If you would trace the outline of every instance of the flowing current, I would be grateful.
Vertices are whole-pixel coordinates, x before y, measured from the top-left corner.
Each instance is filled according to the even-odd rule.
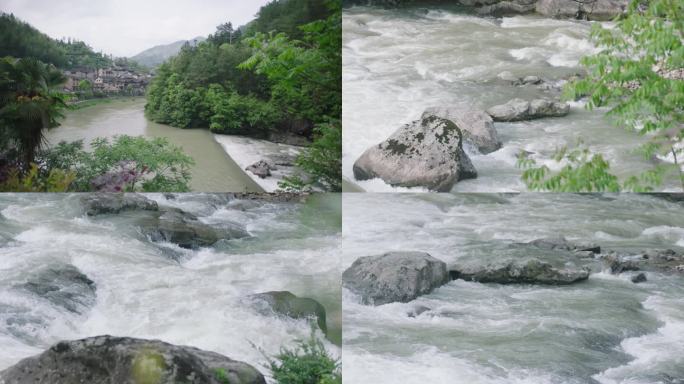
[[[505,103],[514,98],[558,97],[556,93],[542,90],[533,85],[515,86],[499,78],[499,74],[507,71],[520,78],[530,75],[538,76],[551,84],[560,85],[562,79],[581,72],[578,59],[597,50],[588,39],[591,24],[587,22],[547,19],[534,16],[518,16],[499,19],[472,16],[455,9],[437,9],[411,8],[389,10],[366,7],[354,7],[343,11],[343,115],[344,122],[343,174],[350,190],[359,187],[368,191],[397,191],[380,180],[356,181],[352,171],[353,164],[366,149],[384,140],[403,124],[418,119],[426,108],[464,103],[483,109]],[[554,169],[561,168],[552,158],[557,148],[576,145],[580,138],[592,152],[602,153],[610,162],[612,172],[621,177],[636,174],[649,168],[654,164],[635,151],[644,140],[636,134],[615,126],[604,116],[605,110],[587,111],[581,103],[572,103],[570,114],[564,117],[512,123],[494,123],[504,147],[486,156],[466,147],[479,178],[458,182],[453,190],[457,192],[489,192],[522,191],[527,189],[520,178],[521,170],[516,167],[517,155],[524,150],[541,165],[545,164]],[[664,189],[677,188],[676,184],[665,183]]]
[[[343,358],[345,383],[399,383],[502,384],[518,383],[541,384],[671,384],[684,382],[684,277],[648,272],[648,282],[633,284],[627,275],[611,275],[598,267],[586,281],[567,286],[513,285],[485,284],[455,280],[409,303],[392,303],[375,307],[362,305],[350,291],[343,290],[344,326],[344,345]],[[485,261],[506,255],[512,244],[561,235],[570,240],[598,243],[604,249],[626,252],[655,248],[670,248],[681,252],[684,248],[684,205],[658,197],[633,195],[609,196],[537,194],[505,195],[445,194],[348,194],[343,197],[343,270],[359,257],[379,254],[394,250],[427,252],[449,264],[467,258]],[[430,308],[426,312],[410,316],[419,306]]]
[[[163,206],[175,207],[194,214],[204,223],[218,227],[226,223],[239,223],[253,236],[235,240],[221,240],[213,246],[196,250],[185,250],[171,244],[152,243],[133,225],[135,213],[86,217],[80,203],[80,195],[44,194],[36,195],[0,194],[0,366],[1,370],[28,356],[40,353],[55,342],[105,334],[161,340],[178,345],[188,345],[220,353],[231,358],[249,363],[266,374],[264,354],[275,355],[282,346],[293,346],[296,339],[307,338],[311,331],[308,321],[260,314],[245,302],[245,296],[266,291],[287,290],[301,297],[310,297],[322,303],[327,312],[328,337],[324,344],[333,355],[340,356],[341,312],[339,275],[341,216],[340,195],[319,195],[310,197],[303,203],[229,199],[223,195],[185,194],[169,199],[162,195],[146,195]],[[43,265],[72,264],[96,284],[96,303],[79,315],[56,305],[47,299],[18,288]]]

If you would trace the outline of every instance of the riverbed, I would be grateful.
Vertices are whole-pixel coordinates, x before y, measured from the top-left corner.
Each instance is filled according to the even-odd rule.
[[[76,339],[104,334],[162,340],[173,344],[194,346],[249,363],[264,373],[266,361],[260,350],[269,355],[277,354],[282,346],[294,346],[295,340],[309,337],[311,329],[307,321],[264,314],[255,310],[244,299],[249,295],[266,291],[287,290],[301,297],[311,297],[326,307],[328,330],[327,338],[318,330],[317,335],[334,356],[340,356],[341,328],[341,311],[339,274],[341,217],[340,195],[314,195],[304,202],[245,200],[210,194],[145,195],[163,207],[181,209],[195,215],[204,223],[216,227],[238,224],[248,231],[252,237],[220,241],[214,245],[195,250],[183,249],[169,243],[154,243],[140,234],[134,223],[136,212],[90,217],[84,215],[79,194],[2,194],[0,198],[0,346],[0,371],[25,357],[40,353],[59,340]],[[38,296],[18,287],[43,266],[71,264],[93,281],[96,287],[96,301],[78,314],[56,305],[47,297]]]
[[[479,384],[518,383],[541,384],[630,384],[681,383],[684,376],[684,276],[647,272],[648,281],[638,284],[631,283],[629,274],[613,275],[598,268],[586,281],[567,286],[515,285],[485,284],[455,280],[409,303],[392,303],[375,307],[363,305],[347,289],[343,293],[344,323],[344,347],[343,356],[345,383],[422,383]],[[606,249],[628,252],[654,248],[670,248],[680,252],[684,250],[684,205],[658,197],[623,194],[618,196],[535,194],[508,195],[446,194],[348,194],[344,196],[343,270],[361,256],[375,255],[390,251],[423,251],[450,264],[467,259],[493,259],[510,252],[512,244],[562,235],[569,240],[595,243]],[[422,306],[430,309],[410,317],[409,312]]]
[[[141,97],[113,101],[68,112],[61,125],[47,133],[48,142],[53,145],[61,141],[83,140],[86,145],[98,137],[112,137],[116,135],[123,135],[153,137],[165,137],[173,144],[182,148],[185,153],[194,159],[195,163],[191,170],[191,190],[201,192],[259,192],[263,189],[248,176],[214,139],[212,133],[207,129],[181,129],[149,121],[144,115],[145,98]]]
[[[483,109],[505,103],[514,98],[558,97],[557,93],[540,89],[535,85],[515,86],[499,77],[505,71],[519,78],[532,75],[545,79],[547,85],[559,85],[561,80],[580,72],[579,58],[597,51],[588,39],[591,22],[549,19],[532,15],[498,18],[473,16],[455,8],[439,8],[411,7],[392,10],[368,7],[355,7],[344,10],[343,17],[343,118],[344,123],[343,174],[346,181],[369,192],[406,190],[392,187],[379,180],[355,181],[352,169],[353,164],[366,149],[384,140],[402,125],[418,119],[426,108],[464,103]],[[524,150],[541,165],[545,164],[556,170],[561,167],[552,159],[557,148],[576,145],[581,139],[593,153],[602,153],[610,163],[612,172],[623,179],[651,168],[654,164],[635,150],[645,141],[636,134],[615,126],[606,118],[604,109],[587,111],[582,103],[571,103],[570,115],[563,117],[511,123],[494,123],[504,147],[486,156],[471,148],[466,149],[478,173],[478,178],[457,183],[453,192],[490,192],[523,191],[527,188],[520,179],[521,171],[516,165],[517,155]],[[663,184],[664,191],[680,188],[675,179]]]

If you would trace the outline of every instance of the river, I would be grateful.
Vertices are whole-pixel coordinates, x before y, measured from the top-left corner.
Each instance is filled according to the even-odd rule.
[[[196,165],[192,167],[191,190],[201,192],[258,192],[262,190],[226,153],[214,139],[212,133],[207,129],[181,129],[153,122],[146,119],[144,115],[145,98],[115,99],[110,102],[68,112],[61,125],[47,133],[48,142],[53,145],[61,141],[83,140],[87,144],[97,137],[111,137],[117,135],[124,135],[168,138],[171,143],[182,148],[185,153],[194,159]]]
[[[1,194],[0,199],[0,357],[0,371],[27,356],[40,353],[57,341],[105,334],[162,340],[176,345],[189,345],[216,352],[251,364],[264,373],[265,358],[258,349],[269,355],[277,354],[281,346],[293,346],[296,339],[307,338],[310,332],[308,321],[259,314],[243,301],[247,295],[272,290],[287,290],[299,296],[310,297],[323,304],[327,312],[328,338],[324,344],[333,355],[340,356],[341,329],[340,270],[341,197],[333,194],[311,196],[306,202],[275,202],[231,199],[224,196],[207,194],[181,194],[170,200],[162,194],[146,194],[162,206],[179,208],[197,215],[203,223],[218,227],[239,222],[253,237],[220,241],[213,246],[189,251],[168,243],[152,243],[140,234],[134,223],[136,212],[90,217],[83,215],[79,194]],[[46,265],[72,264],[96,284],[96,302],[80,315],[55,305],[53,301],[18,288],[37,270]]]
[[[517,87],[496,77],[507,70],[517,77],[535,75],[553,82],[579,72],[579,58],[596,51],[588,39],[591,23],[569,20],[545,19],[535,15],[497,18],[475,17],[457,9],[413,7],[391,10],[368,7],[353,7],[343,12],[343,119],[344,123],[343,174],[347,182],[369,191],[398,191],[380,180],[356,181],[352,171],[352,165],[367,148],[384,140],[402,125],[418,118],[426,108],[465,102],[482,109],[504,103],[516,97],[531,99],[550,95],[534,86]],[[605,110],[587,111],[581,103],[572,103],[570,114],[566,117],[511,123],[494,123],[504,147],[485,156],[469,149],[469,155],[478,173],[478,178],[457,183],[453,192],[486,192],[525,191],[526,187],[520,178],[521,170],[516,167],[517,154],[522,150],[532,153],[531,157],[540,163],[559,168],[558,164],[551,160],[556,149],[565,145],[574,146],[581,138],[592,152],[602,153],[611,164],[611,171],[622,178],[651,168],[653,163],[634,151],[644,140],[636,134],[615,126],[604,117]],[[679,188],[675,179],[662,185],[664,189]]]
[[[392,303],[375,307],[362,305],[347,289],[343,293],[344,323],[344,346],[343,357],[345,384],[369,383],[534,384],[629,384],[681,383],[684,378],[684,277],[648,272],[648,281],[637,285],[631,282],[628,275],[610,275],[599,268],[592,273],[587,281],[567,286],[511,285],[485,284],[455,280],[409,303]],[[480,195],[474,194],[348,194],[344,196],[343,270],[361,256],[374,255],[393,250],[424,251],[449,264],[465,258],[491,260],[511,252],[511,244],[562,235],[570,240],[594,242],[606,249],[625,251],[658,248],[684,249],[684,205],[645,195],[600,196],[565,194]],[[431,309],[412,318],[407,314],[420,305]]]

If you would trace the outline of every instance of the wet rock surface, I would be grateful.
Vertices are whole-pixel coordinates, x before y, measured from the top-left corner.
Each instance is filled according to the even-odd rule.
[[[94,305],[96,301],[96,284],[75,267],[71,265],[63,264],[56,264],[43,267],[33,273],[26,282],[16,287],[16,288],[35,295],[50,302],[54,305],[65,309],[71,312],[81,314]]]
[[[421,119],[405,125],[397,130],[385,141],[366,150],[353,166],[354,177],[358,180],[380,178],[390,185],[406,187],[425,187],[431,190],[443,192],[449,191],[458,180],[474,178],[478,175],[462,146],[463,135],[461,129],[452,121],[429,114]]]
[[[264,160],[261,160],[245,168],[245,170],[250,172],[263,179],[264,178],[271,176],[271,170],[277,170],[277,167],[273,164]]]
[[[483,265],[455,266],[450,267],[449,272],[452,279],[459,279],[484,283],[515,284],[568,285],[588,279],[590,272],[588,269],[571,268],[558,268],[547,262],[533,258],[525,260],[503,260]]]
[[[431,292],[449,281],[449,277],[445,263],[424,252],[390,252],[382,255],[360,257],[342,274],[343,286],[359,296],[364,304],[379,305],[394,302],[408,302],[420,296]]]
[[[222,369],[230,384],[266,384],[263,375],[250,365],[215,353],[191,347],[177,346],[160,341],[108,336],[99,336],[80,340],[59,342],[40,355],[27,358],[0,373],[0,384],[45,384],[98,383],[104,384],[141,383],[170,384],[182,383],[199,384],[224,384],[217,378],[217,371]]]
[[[561,117],[568,114],[570,108],[568,104],[547,99],[536,99],[531,101],[527,101],[519,98],[516,98],[504,104],[491,107],[487,111],[494,121],[499,122],[510,122],[528,120],[550,117]]]
[[[116,214],[125,211],[137,210],[144,211],[158,211],[158,204],[142,195],[133,193],[89,193],[81,197],[80,201],[87,215],[92,216],[107,214]]]
[[[247,296],[252,303],[253,307],[260,313],[266,315],[274,313],[280,315],[296,319],[304,319],[309,318],[316,319],[317,326],[325,333],[327,333],[326,316],[325,308],[320,303],[313,299],[299,297],[288,291],[270,291]]]

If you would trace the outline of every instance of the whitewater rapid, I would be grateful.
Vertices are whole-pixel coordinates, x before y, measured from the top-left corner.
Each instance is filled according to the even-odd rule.
[[[505,71],[519,78],[532,75],[546,79],[548,85],[561,86],[565,79],[582,71],[578,64],[581,57],[598,51],[589,40],[590,22],[548,19],[532,15],[499,18],[477,17],[456,9],[428,9],[417,7],[390,10],[367,7],[352,7],[343,12],[343,175],[346,181],[371,192],[406,191],[406,188],[393,188],[379,179],[360,181],[354,179],[352,165],[366,149],[384,140],[402,125],[418,119],[426,108],[466,103],[483,110],[516,98],[559,97],[558,92],[542,90],[533,85],[514,86],[500,78]],[[574,147],[581,139],[592,152],[601,153],[611,162],[611,171],[622,178],[652,168],[653,162],[636,151],[644,138],[615,126],[604,115],[606,110],[587,111],[582,103],[571,103],[570,114],[566,117],[511,123],[494,123],[504,147],[485,156],[470,148],[465,148],[478,172],[478,178],[457,183],[453,192],[492,192],[525,191],[526,187],[520,178],[521,171],[516,165],[518,153],[525,151],[540,164],[559,169],[560,165],[551,159],[557,149],[564,146]],[[678,187],[677,183],[666,182],[663,188],[669,190]],[[412,188],[412,192],[421,192],[422,188]]]
[[[132,223],[133,213],[88,217],[84,215],[77,195],[49,194],[2,194],[0,198],[0,346],[0,371],[21,359],[41,352],[59,340],[81,338],[105,334],[162,340],[176,345],[188,345],[216,352],[251,364],[267,375],[263,353],[274,355],[283,346],[293,346],[296,339],[307,338],[311,330],[307,321],[260,315],[244,302],[245,295],[274,290],[288,290],[299,296],[314,298],[326,306],[330,341],[324,343],[334,356],[340,355],[341,315],[339,273],[340,195],[315,195],[303,203],[285,203],[230,199],[218,195],[202,194],[185,194],[172,197],[159,194],[146,195],[163,206],[180,208],[198,216],[202,222],[218,227],[228,223],[240,223],[253,237],[244,239],[221,240],[214,246],[197,250],[182,249],[172,244],[155,244],[142,237]],[[76,267],[96,284],[97,303],[80,316],[56,306],[48,301],[14,288],[40,266],[66,262]],[[318,337],[325,339],[319,330]]]
[[[597,270],[584,282],[568,286],[510,285],[485,284],[455,280],[409,303],[393,303],[375,307],[362,305],[357,297],[347,290],[343,292],[344,324],[343,364],[346,383],[406,383],[497,384],[501,383],[558,384],[635,384],[678,383],[684,378],[684,277],[647,272],[648,282],[633,284],[627,275],[616,276]],[[343,232],[343,270],[359,257],[394,251],[425,251],[449,264],[468,258],[486,261],[510,255],[511,244],[562,235],[571,240],[597,243],[604,249],[628,252],[652,248],[684,249],[684,206],[659,197],[632,195],[619,196],[534,194],[511,195],[443,194],[346,194],[342,200],[345,216]],[[428,307],[429,311],[416,315],[408,315],[421,307]]]

